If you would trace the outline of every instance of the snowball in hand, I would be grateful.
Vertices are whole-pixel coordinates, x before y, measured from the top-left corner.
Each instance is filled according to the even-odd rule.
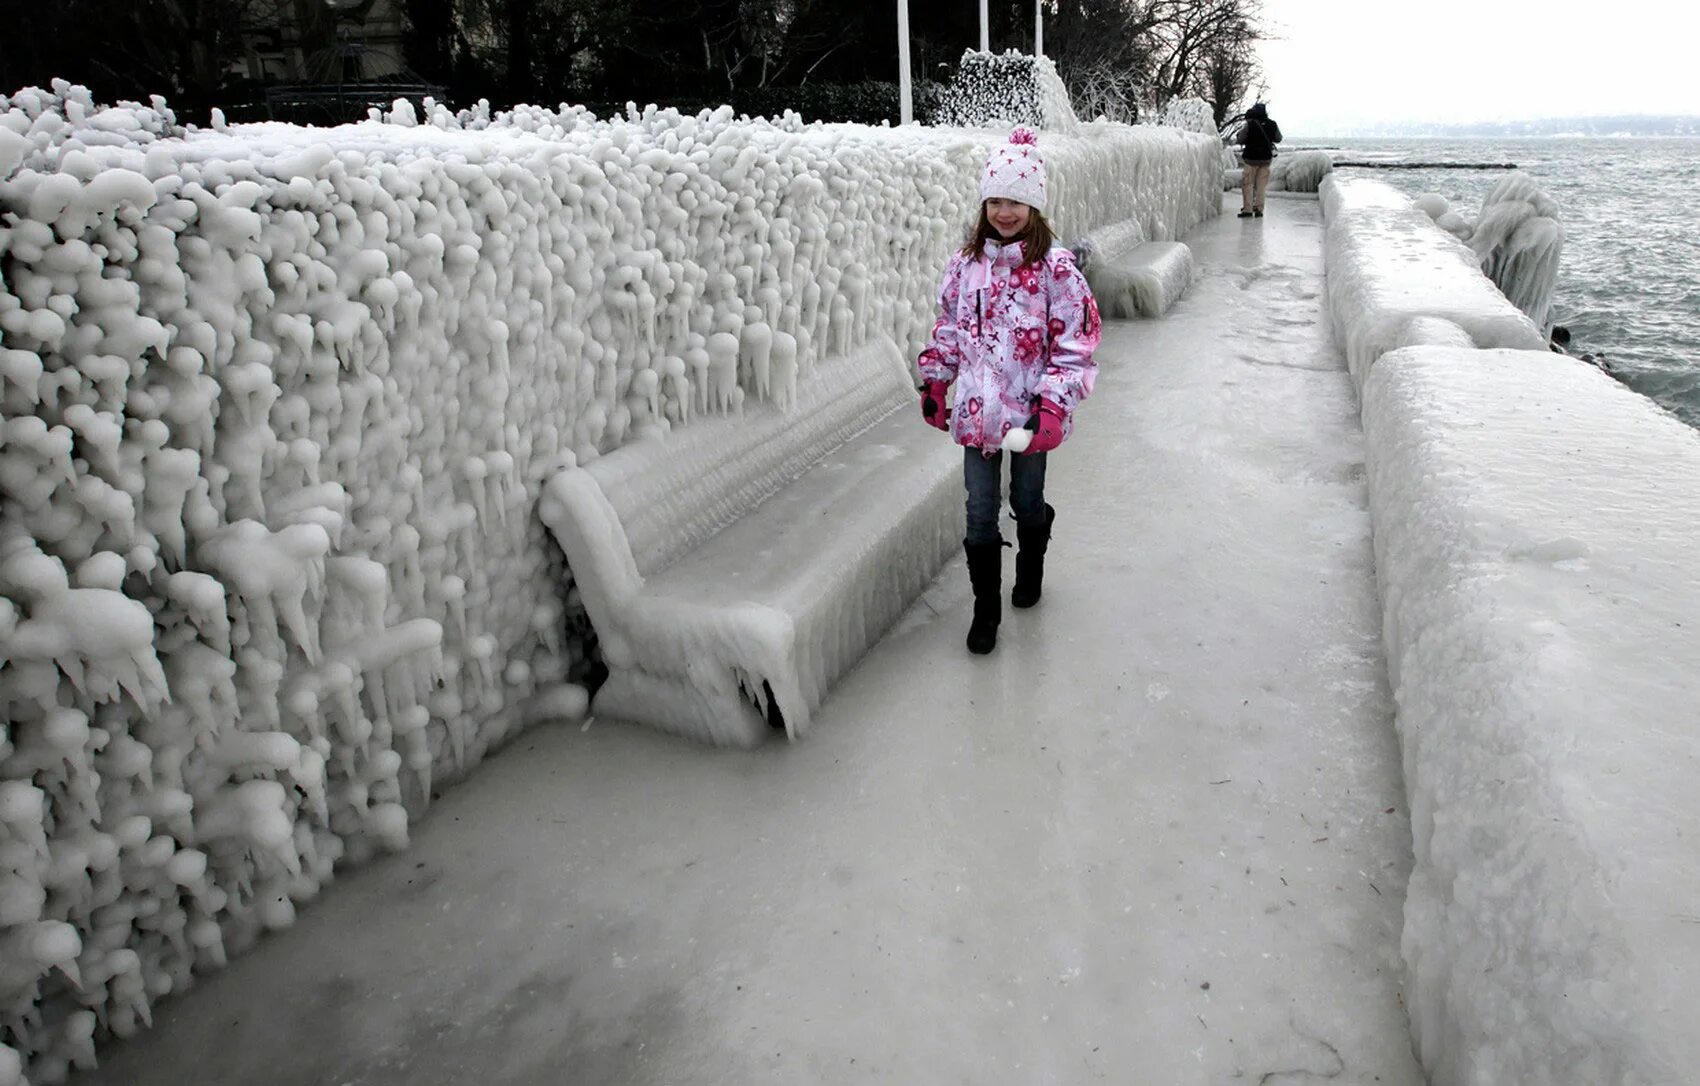
[[[1016,428],[1007,432],[1002,440],[1000,448],[1015,453],[1022,453],[1026,451],[1033,436],[1033,431],[1023,428]]]

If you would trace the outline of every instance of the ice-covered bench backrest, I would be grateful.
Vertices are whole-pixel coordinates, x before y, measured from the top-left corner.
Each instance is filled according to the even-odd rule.
[[[1144,229],[1139,219],[1130,217],[1099,228],[1068,243],[1082,271],[1107,265],[1125,257],[1146,240]]]
[[[698,419],[664,436],[631,443],[586,466],[619,516],[639,571],[647,575],[665,567],[806,471],[822,457],[899,406],[919,402],[906,363],[893,340],[879,335],[848,355],[825,358],[799,380],[795,405],[783,410],[769,403],[746,403],[741,414]]]

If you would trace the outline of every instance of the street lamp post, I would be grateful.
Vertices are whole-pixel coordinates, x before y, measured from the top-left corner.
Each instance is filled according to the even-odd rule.
[[[1044,0],[1035,0],[1035,12],[1034,53],[1035,57],[1044,56],[1043,37],[1043,6]]]
[[[907,125],[913,122],[913,111],[910,52],[910,41],[907,0],[897,0],[897,7],[900,77],[900,123]]]
[[[988,0],[980,0],[979,5],[980,29],[980,51],[989,53],[989,25]]]

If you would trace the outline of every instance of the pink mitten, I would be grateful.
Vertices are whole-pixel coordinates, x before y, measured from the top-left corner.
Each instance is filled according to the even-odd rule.
[[[1064,413],[1061,407],[1049,399],[1041,399],[1036,417],[1037,425],[1034,435],[1026,450],[1028,454],[1047,452],[1056,448],[1062,443],[1064,435]]]
[[[942,431],[948,431],[949,425],[948,410],[946,406],[947,383],[936,379],[927,381],[922,388],[921,409],[924,420],[930,425]]]

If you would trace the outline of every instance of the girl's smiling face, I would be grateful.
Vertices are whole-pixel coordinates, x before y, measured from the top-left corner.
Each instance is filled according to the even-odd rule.
[[[1001,237],[1007,240],[1020,234],[1025,231],[1031,219],[1032,209],[1029,205],[1012,199],[994,197],[985,201],[985,208],[988,220]]]

